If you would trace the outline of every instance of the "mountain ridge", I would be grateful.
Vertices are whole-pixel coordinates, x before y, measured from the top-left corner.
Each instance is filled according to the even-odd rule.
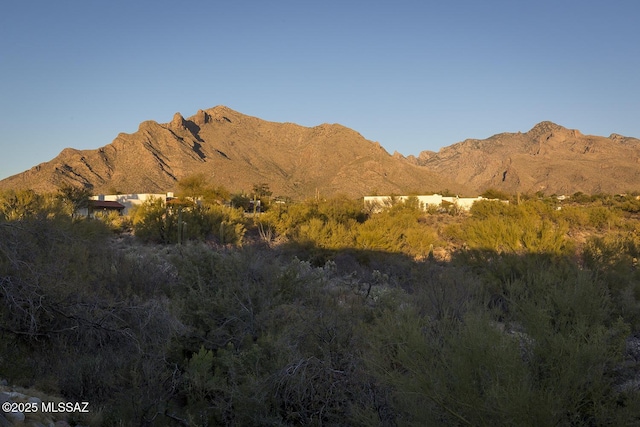
[[[96,193],[151,193],[173,191],[178,180],[195,173],[202,173],[214,184],[223,186],[234,192],[249,192],[255,184],[267,183],[275,195],[303,198],[343,194],[352,197],[376,194],[412,194],[445,191],[457,194],[474,196],[492,188],[511,194],[543,192],[547,194],[560,194],[640,191],[640,139],[612,133],[609,137],[584,135],[578,130],[569,129],[550,121],[540,122],[526,132],[500,133],[485,139],[467,139],[435,151],[423,151],[417,156],[404,156],[396,152],[389,154],[379,143],[367,140],[358,132],[342,125],[324,123],[310,128],[288,122],[273,122],[246,115],[220,105],[185,118],[177,111],[170,122],[142,121],[134,133],[120,133],[111,143],[97,149],[81,150],[66,147],[52,160],[0,181],[0,189],[30,188],[36,191],[54,191],[64,184],[82,186]]]
[[[482,140],[470,139],[445,147],[437,152],[423,151],[416,157],[412,156],[407,159],[415,164],[423,166],[440,175],[481,192],[491,188],[513,194],[517,192],[532,193],[540,191],[547,194],[572,194],[578,191],[591,194],[603,192],[612,193],[640,190],[640,139],[613,134],[608,137],[582,134],[579,130],[566,128],[550,121],[544,121],[537,124],[527,132],[501,133]]]
[[[63,183],[82,186],[99,193],[126,192],[164,192],[172,190],[178,180],[193,173],[203,173],[213,182],[234,191],[249,191],[257,183],[268,183],[274,194],[300,198],[311,197],[318,193],[328,196],[340,194],[356,197],[372,192],[395,193],[449,190],[454,191],[467,191],[464,187],[437,176],[425,168],[392,156],[378,143],[366,140],[360,133],[341,125],[324,123],[310,128],[287,122],[270,122],[240,113],[224,106],[219,106],[206,110],[200,110],[193,116],[185,118],[177,112],[169,123],[160,124],[152,120],[143,121],[134,134],[121,133],[109,144],[94,150],[65,149],[51,161],[39,164],[29,170],[0,181],[0,188],[31,188],[37,191],[53,191]]]

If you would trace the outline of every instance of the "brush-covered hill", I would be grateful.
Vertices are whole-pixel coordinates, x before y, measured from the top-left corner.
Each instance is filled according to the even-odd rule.
[[[437,174],[480,192],[492,188],[512,194],[519,192],[530,193],[541,191],[546,194],[572,194],[579,191],[589,194],[602,193],[618,193],[640,190],[640,140],[615,134],[608,137],[584,135],[577,130],[571,130],[550,122],[541,122],[525,133],[502,133],[483,140],[471,139],[446,147],[437,152],[424,151],[417,157],[408,157],[410,161],[427,168]]]
[[[291,123],[275,123],[242,114],[223,106],[205,109],[186,119],[177,112],[170,123],[162,124],[152,121],[141,122],[137,132],[130,134],[122,133],[110,144],[95,150],[64,149],[55,159],[0,181],[0,189],[16,189],[29,188],[38,191],[54,191],[64,184],[88,187],[94,193],[166,192],[174,189],[177,180],[196,173],[203,173],[215,184],[223,186],[232,191],[250,191],[255,184],[267,183],[275,195],[306,198],[319,194],[326,196],[341,194],[356,197],[371,193],[392,194],[449,190],[464,193],[464,187],[438,176],[427,168],[411,163],[401,156],[391,156],[379,144],[367,140],[355,131],[337,124],[324,124],[314,127],[305,127]]]

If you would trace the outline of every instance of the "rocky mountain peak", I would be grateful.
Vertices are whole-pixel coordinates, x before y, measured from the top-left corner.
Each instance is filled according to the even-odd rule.
[[[211,120],[211,116],[206,112],[202,110],[198,110],[195,116],[192,117],[192,121],[198,126],[200,127],[210,122]]]
[[[541,136],[566,131],[567,129],[550,121],[544,121],[537,124],[530,130],[525,134],[535,140]]]
[[[567,129],[562,126],[550,121],[542,121],[532,127],[532,129],[528,132],[529,134],[536,133],[546,132],[558,130]]]
[[[529,137],[535,138],[534,139],[544,135],[561,135],[577,137],[582,136],[582,134],[579,130],[571,129],[566,128],[562,126],[549,121],[543,121],[534,126],[531,130],[526,133]]]
[[[180,129],[186,129],[186,123],[184,117],[178,112],[176,112],[173,117],[172,121],[170,123],[169,127],[173,129],[179,130]]]

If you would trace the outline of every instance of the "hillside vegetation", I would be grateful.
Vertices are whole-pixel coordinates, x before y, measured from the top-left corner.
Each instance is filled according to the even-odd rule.
[[[109,215],[93,220],[73,216],[84,195],[64,189],[54,194],[7,190],[0,195],[0,375],[12,384],[33,388],[69,401],[90,401],[92,414],[78,414],[71,422],[96,425],[200,426],[209,425],[425,425],[618,426],[640,424],[640,216],[640,201],[636,197],[576,194],[563,202],[551,197],[515,197],[508,203],[482,201],[467,214],[450,207],[424,211],[411,199],[375,215],[364,210],[361,200],[339,197],[278,204],[263,190],[264,213],[247,212],[244,199],[197,181],[183,183],[177,202],[167,207],[151,199],[126,218]]]

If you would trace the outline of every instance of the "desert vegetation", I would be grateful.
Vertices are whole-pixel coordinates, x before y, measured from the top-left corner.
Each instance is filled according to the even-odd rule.
[[[445,425],[617,426],[640,424],[640,216],[640,203],[634,196],[578,195],[565,199],[521,195],[505,202],[479,202],[467,213],[445,208],[424,211],[410,199],[375,215],[364,211],[361,201],[342,197],[287,203],[265,203],[266,212],[255,215],[224,201],[240,198],[195,178],[183,184],[176,202],[166,206],[155,199],[143,204],[127,218],[108,216],[90,220],[72,215],[85,195],[65,189],[53,195],[10,190],[0,194],[0,375],[12,384],[28,387],[72,401],[90,401],[92,414],[77,414],[76,423],[99,425],[195,426],[216,425]]]

